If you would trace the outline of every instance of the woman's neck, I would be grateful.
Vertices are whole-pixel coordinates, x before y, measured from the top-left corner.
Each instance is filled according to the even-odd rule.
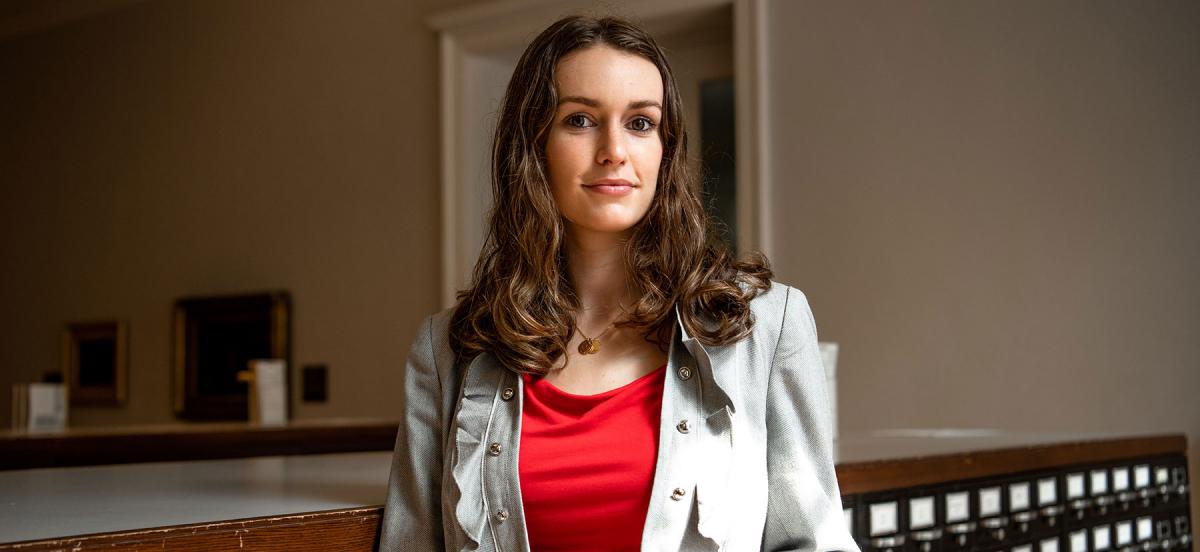
[[[605,326],[616,318],[622,308],[631,304],[634,298],[630,292],[629,277],[625,262],[625,244],[629,236],[572,229],[567,232],[567,244],[566,258],[569,277],[582,308],[578,322],[593,332],[599,326]]]

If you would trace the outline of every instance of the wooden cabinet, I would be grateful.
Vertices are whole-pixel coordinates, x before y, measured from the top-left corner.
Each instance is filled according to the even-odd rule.
[[[932,552],[967,550],[982,552],[1079,552],[1186,551],[1192,549],[1189,476],[1186,455],[1186,440],[1180,435],[1049,444],[891,460],[847,463],[838,466],[846,518],[863,552]]]

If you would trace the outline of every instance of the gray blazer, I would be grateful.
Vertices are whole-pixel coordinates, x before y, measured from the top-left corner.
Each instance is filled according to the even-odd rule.
[[[724,347],[702,346],[677,322],[669,353],[662,403],[659,451],[642,540],[642,550],[686,551],[859,551],[845,524],[831,452],[830,412],[814,322],[806,298],[799,290],[777,283],[750,303],[756,321],[751,336]],[[403,379],[402,418],[397,437],[380,540],[381,551],[483,550],[529,551],[518,476],[523,380],[500,366],[492,355],[481,354],[465,366],[457,366],[448,339],[449,309],[425,319],[411,348]]]

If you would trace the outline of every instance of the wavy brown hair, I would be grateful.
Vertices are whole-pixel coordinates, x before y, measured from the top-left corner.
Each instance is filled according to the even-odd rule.
[[[700,199],[697,180],[687,164],[687,144],[677,83],[663,53],[648,33],[623,19],[573,16],[555,22],[530,43],[518,62],[501,103],[492,152],[493,207],[487,235],[469,288],[460,292],[451,323],[450,344],[460,359],[469,359],[485,351],[516,372],[546,373],[563,354],[575,330],[580,305],[567,273],[565,258],[565,226],[549,189],[544,145],[558,105],[555,74],[559,61],[572,52],[601,44],[643,57],[657,65],[664,87],[663,115],[659,130],[664,149],[655,195],[645,216],[637,223],[626,246],[625,261],[632,285],[640,298],[616,326],[634,328],[665,351],[669,344],[676,303],[685,329],[705,345],[725,345],[749,335],[754,322],[748,302],[770,287],[772,274],[764,257],[757,253],[743,261],[735,260],[716,238]]]

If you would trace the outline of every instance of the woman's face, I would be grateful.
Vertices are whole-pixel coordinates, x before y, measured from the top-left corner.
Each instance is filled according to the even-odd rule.
[[[560,102],[545,145],[550,187],[555,201],[570,230],[625,234],[646,214],[655,193],[664,148],[657,128],[662,119],[663,83],[657,67],[647,59],[602,44],[573,52],[558,61],[556,82]]]

